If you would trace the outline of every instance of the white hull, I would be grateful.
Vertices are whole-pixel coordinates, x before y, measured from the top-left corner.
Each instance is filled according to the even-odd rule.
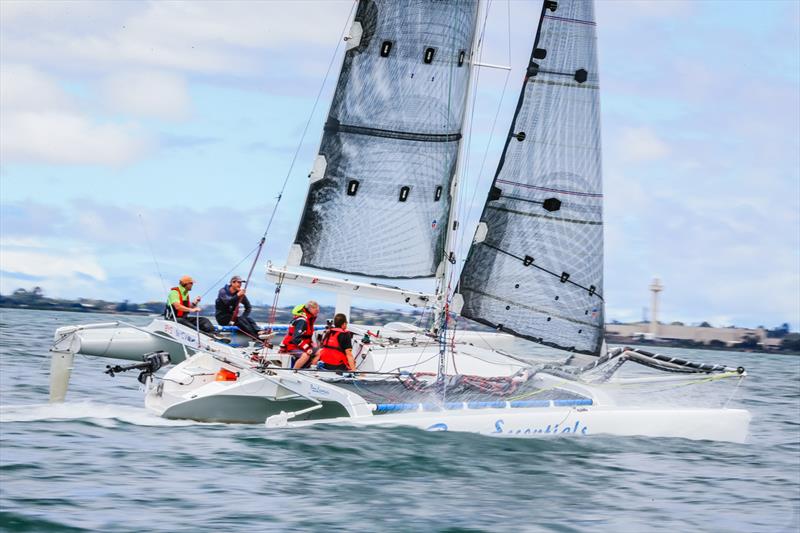
[[[311,424],[348,424],[360,426],[409,426],[431,431],[449,431],[470,432],[491,436],[520,437],[612,435],[624,436],[672,437],[700,440],[744,442],[748,433],[750,413],[739,409],[677,408],[634,408],[617,406],[604,389],[585,383],[573,382],[542,372],[532,378],[538,388],[549,390],[556,388],[583,396],[586,400],[527,400],[511,402],[447,403],[444,410],[430,404],[371,404],[350,389],[340,387],[330,373],[294,372],[278,369],[266,375],[236,361],[223,361],[217,356],[201,353],[171,370],[163,381],[148,388],[145,406],[165,418],[185,418],[203,421],[259,423],[266,420],[267,427],[299,427]],[[467,353],[462,348],[459,363],[462,368],[485,371],[484,365],[492,354],[484,350]],[[236,381],[214,381],[215,373],[221,368],[239,372]],[[395,353],[381,354],[385,359],[419,357],[419,353],[396,349]],[[510,363],[505,367],[492,360],[496,374],[509,375],[514,366]],[[669,376],[652,382],[659,388],[677,378]],[[369,378],[364,378],[362,386],[369,386]]]
[[[452,431],[477,433],[490,436],[527,438],[553,436],[578,437],[593,435],[665,437],[745,443],[751,418],[749,411],[738,409],[636,409],[613,407],[592,406],[583,408],[516,408],[403,413],[366,417],[342,418],[314,422],[310,421],[290,422],[286,426],[297,427],[318,423],[345,424],[360,426],[409,426],[430,431]]]

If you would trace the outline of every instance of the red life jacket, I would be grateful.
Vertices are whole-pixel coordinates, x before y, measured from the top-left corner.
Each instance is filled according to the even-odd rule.
[[[302,311],[302,315],[299,315],[293,319],[281,344],[285,347],[287,351],[298,350],[306,351],[311,348],[313,344],[312,342],[314,331],[314,327],[315,317],[304,307]],[[300,319],[305,319],[306,323],[306,328],[303,333],[299,344],[294,344],[293,339],[296,327],[296,322]]]
[[[190,301],[188,292],[187,290],[186,296],[186,300],[184,301],[179,287],[174,287],[169,290],[171,291],[177,291],[178,293],[181,305],[186,307],[190,307]],[[173,311],[178,318],[182,317],[189,314],[188,312],[176,309],[173,304]]]
[[[346,351],[341,348],[339,340],[339,336],[347,331],[340,328],[331,328],[325,335],[322,342],[322,346],[319,352],[320,359],[323,363],[334,366],[339,365],[343,365],[348,366]]]

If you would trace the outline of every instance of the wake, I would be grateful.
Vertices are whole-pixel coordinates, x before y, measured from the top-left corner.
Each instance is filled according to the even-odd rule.
[[[171,420],[160,417],[142,407],[137,407],[99,403],[90,401],[74,402],[20,405],[0,405],[0,423],[11,423],[45,421],[49,420],[56,421],[82,420],[92,422],[105,427],[115,427],[121,423],[139,426],[163,426],[174,427],[200,425],[212,425],[188,420]]]

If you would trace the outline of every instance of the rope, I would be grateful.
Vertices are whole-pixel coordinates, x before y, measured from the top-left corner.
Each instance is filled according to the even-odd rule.
[[[206,296],[211,290],[218,285],[225,279],[245,261],[249,257],[259,248],[260,244],[255,247],[246,255],[232,268],[224,274],[213,283],[210,286],[201,296],[202,297]]]
[[[163,292],[167,291],[165,282],[161,272],[159,264],[156,258],[148,232],[141,213],[139,213],[138,217],[142,226],[145,237],[153,260],[162,285]]]

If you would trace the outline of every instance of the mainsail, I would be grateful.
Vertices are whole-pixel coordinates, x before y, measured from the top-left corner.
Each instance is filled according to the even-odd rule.
[[[441,263],[451,203],[451,188],[461,136],[469,77],[471,48],[477,22],[478,1],[472,0],[361,0],[357,9],[341,71],[316,161],[310,176],[311,183],[289,263],[327,270],[389,278],[432,277]]]
[[[458,291],[463,299],[462,316],[529,340],[559,348],[597,356],[603,341],[603,246],[600,117],[594,9],[592,0],[545,0],[523,87],[506,144],[467,259],[461,274]]]

